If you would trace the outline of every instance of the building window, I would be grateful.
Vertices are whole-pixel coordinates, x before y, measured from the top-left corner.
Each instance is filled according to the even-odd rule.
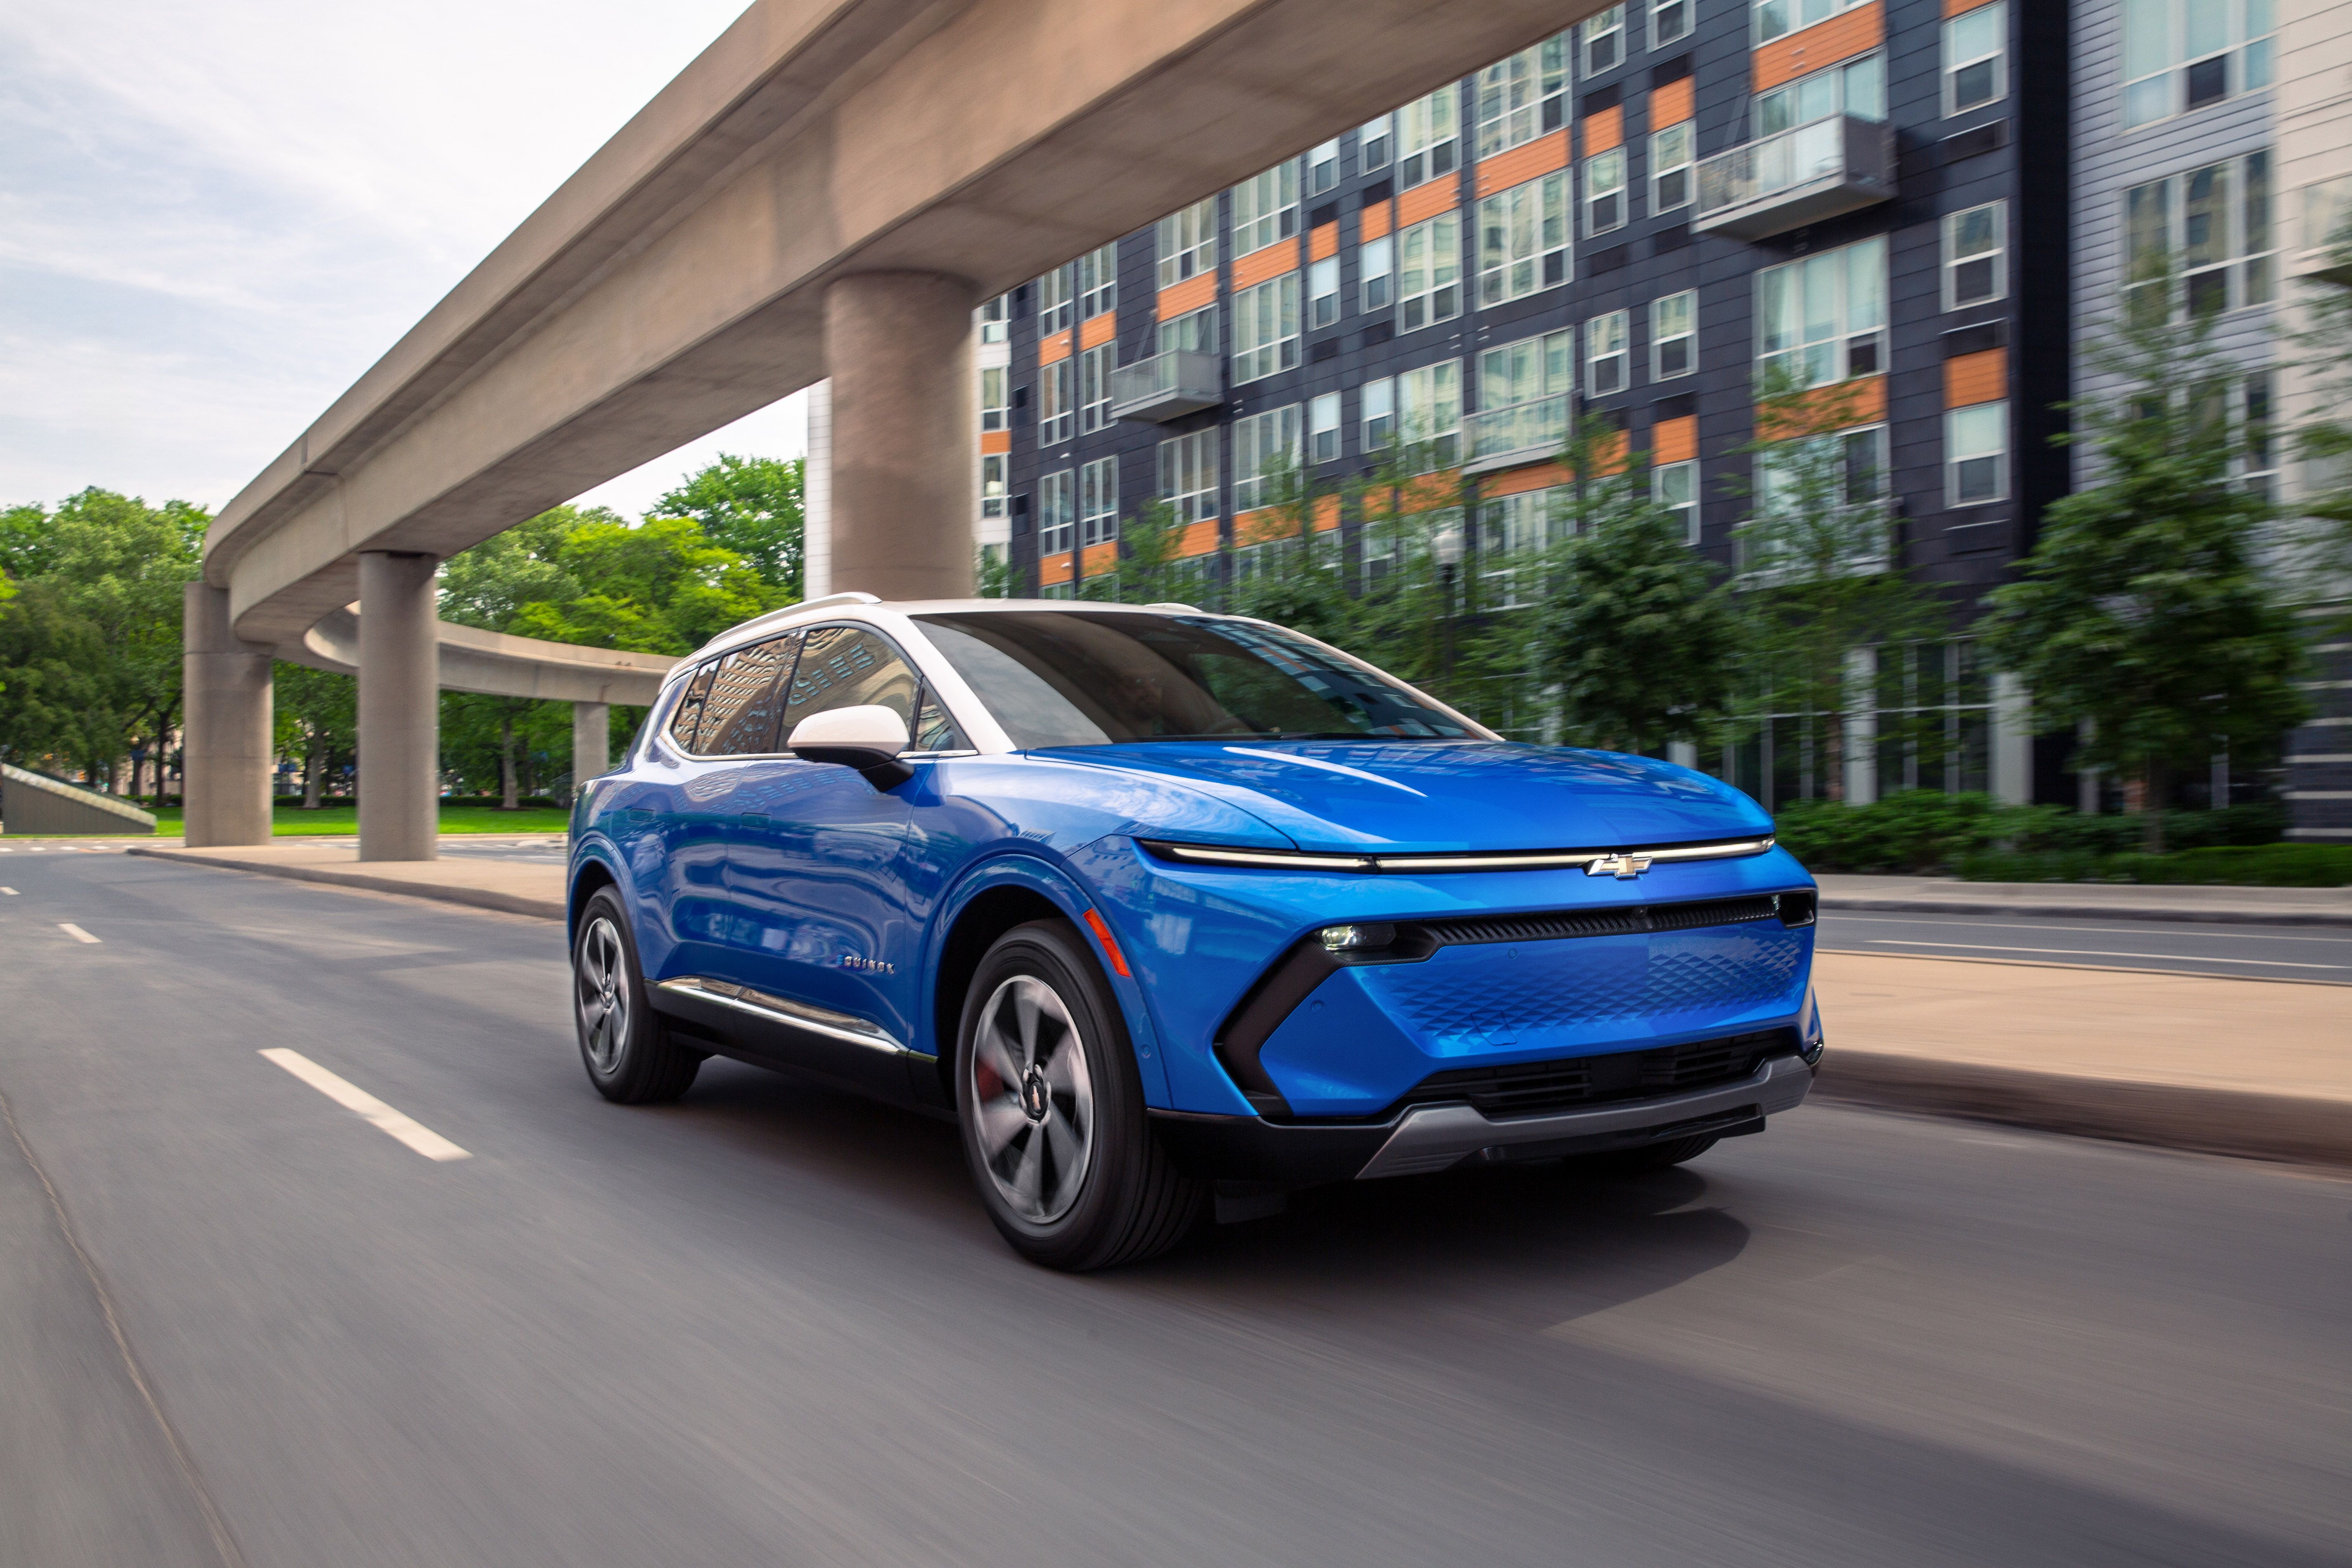
[[[2006,95],[2006,0],[1994,0],[1947,19],[1943,26],[1944,113],[1953,116],[1998,100]]]
[[[1039,546],[1041,556],[1066,552],[1073,547],[1076,510],[1076,472],[1070,468],[1044,474],[1040,479]]]
[[[1627,220],[1625,190],[1626,159],[1622,147],[1598,153],[1585,162],[1585,184],[1588,235],[1597,235],[1622,226]]]
[[[1696,291],[1686,290],[1652,300],[1650,310],[1650,335],[1653,381],[1664,381],[1694,373],[1697,367],[1696,335]]]
[[[2274,238],[2271,218],[2269,153],[2259,152],[2128,189],[2126,195],[2127,291],[2135,313],[2156,311],[2165,271],[2175,276],[2173,309],[2205,314],[2270,302],[2275,292]]]
[[[1410,331],[1459,316],[1461,310],[1458,214],[1447,213],[1404,230],[1400,238],[1398,331]]]
[[[1477,157],[1486,158],[1525,143],[1562,125],[1566,75],[1566,37],[1561,34],[1481,70],[1476,79]]]
[[[1079,356],[1079,427],[1087,433],[1108,427],[1111,423],[1111,374],[1116,366],[1117,344],[1111,343],[1083,352]]]
[[[1694,161],[1693,124],[1688,121],[1656,131],[1650,139],[1650,161],[1654,214],[1662,214],[1688,205],[1692,198],[1692,167]]]
[[[1169,503],[1178,522],[1189,524],[1218,516],[1219,431],[1215,426],[1158,443],[1159,488],[1161,499]]]
[[[1360,394],[1360,450],[1368,454],[1378,452],[1391,444],[1395,436],[1394,406],[1394,383],[1387,377],[1365,384]]]
[[[1650,10],[1650,47],[1654,49],[1665,47],[1687,36],[1692,28],[1693,0],[1652,0]]]
[[[1309,403],[1309,437],[1312,462],[1318,465],[1337,461],[1341,456],[1342,398],[1340,393],[1333,392],[1314,396]]]
[[[2267,500],[2276,500],[2280,443],[2274,433],[2274,385],[2273,373],[2266,371],[2246,376],[2242,388],[2243,449],[2235,462],[2240,486]]]
[[[1557,451],[1567,438],[1576,363],[1574,331],[1564,330],[1483,351],[1478,356],[1477,415],[1473,421],[1473,457]]]
[[[1841,114],[1883,122],[1887,115],[1884,56],[1874,53],[1840,65],[1821,69],[1757,97],[1758,136],[1767,136]]]
[[[1079,510],[1081,544],[1090,546],[1114,542],[1118,537],[1118,458],[1114,456],[1085,463],[1079,470]]]
[[[981,428],[984,431],[998,431],[1007,428],[1008,409],[1006,395],[1008,371],[1002,367],[983,368],[980,373]]]
[[[1291,499],[1275,485],[1286,468],[1295,469],[1298,462],[1299,407],[1294,404],[1238,420],[1234,425],[1234,510],[1236,514]]]
[[[1336,187],[1339,179],[1340,142],[1336,138],[1314,147],[1306,156],[1307,194],[1319,195]]]
[[[1458,459],[1461,411],[1459,361],[1447,361],[1403,373],[1397,377],[1403,439],[1425,448],[1431,468],[1451,468]]]
[[[2008,403],[2000,401],[1949,410],[1946,414],[1947,505],[1957,508],[2003,500],[2008,496]]]
[[[1550,544],[1562,489],[1556,487],[1487,500],[1478,509],[1479,524],[1477,547],[1486,608],[1516,609],[1535,602],[1542,585],[1542,574],[1534,559]]]
[[[2268,86],[2272,79],[2271,38],[2273,6],[2268,0],[2130,0],[2123,8],[2122,74],[2123,79],[2122,121],[2126,129],[2200,109],[2233,95]]]
[[[1339,258],[1333,256],[1311,263],[1308,271],[1308,287],[1311,324],[1318,329],[1336,324],[1340,315],[1339,291],[1340,282]]]
[[[1398,110],[1400,188],[1407,188],[1452,174],[1458,163],[1458,113],[1455,85],[1447,85]]]
[[[1864,4],[1869,0],[1755,0],[1756,35],[1759,42],[1768,41],[1827,19],[1832,16]]]
[[[1117,310],[1118,244],[1114,242],[1085,254],[1076,264],[1078,300],[1077,317],[1082,321]]]
[[[1297,161],[1292,158],[1231,189],[1234,254],[1243,256],[1297,234],[1298,220]]]
[[[1628,311],[1616,310],[1591,319],[1585,325],[1587,396],[1600,397],[1623,391],[1630,382]]]
[[[980,325],[980,341],[983,343],[1000,343],[1007,341],[1010,299],[1009,295],[1000,295],[983,304],[977,313]]]
[[[1596,76],[1615,68],[1624,58],[1624,37],[1625,5],[1620,3],[1579,24],[1579,36],[1583,50],[1583,70],[1586,77]]]
[[[1685,543],[1695,548],[1701,543],[1701,520],[1698,503],[1699,483],[1699,465],[1696,460],[1659,465],[1652,469],[1653,500],[1658,507],[1673,515],[1680,522]]]
[[[1072,322],[1072,266],[1066,264],[1051,270],[1037,280],[1038,330],[1041,336],[1066,330]]]
[[[1490,306],[1566,282],[1569,269],[1568,175],[1556,172],[1496,194],[1479,202],[1479,289],[1482,302]]]
[[[1039,369],[1039,439],[1041,446],[1052,447],[1070,440],[1075,433],[1075,363],[1067,358]]]
[[[1885,426],[1870,426],[1814,437],[1776,442],[1764,448],[1758,460],[1758,508],[1764,517],[1781,516],[1822,500],[1832,506],[1859,507],[1882,500],[1885,493]],[[1808,494],[1825,484],[1829,495]]]
[[[1360,174],[1369,174],[1387,166],[1391,160],[1393,149],[1393,115],[1383,115],[1361,127],[1358,134]]]
[[[1158,221],[1156,238],[1158,288],[1165,289],[1203,272],[1213,272],[1217,263],[1216,202],[1212,196]]]
[[[1995,202],[1948,216],[1943,221],[1944,282],[1944,310],[1957,310],[1998,300],[2005,297],[2005,203]]]
[[[1236,384],[1258,379],[1295,367],[1298,363],[1300,322],[1300,273],[1294,271],[1236,293],[1233,300],[1234,323],[1233,380]]]
[[[1180,351],[1219,353],[1215,306],[1211,306],[1158,323],[1156,331],[1156,353]]]
[[[981,516],[992,519],[1004,517],[1009,458],[1004,454],[991,454],[981,458]]]
[[[1391,237],[1384,236],[1364,242],[1360,247],[1360,310],[1367,315],[1386,312],[1392,301],[1393,288],[1392,267],[1393,242]]]
[[[1759,365],[1765,372],[1780,372],[1803,386],[1881,373],[1885,363],[1887,245],[1883,236],[1765,269],[1756,274]]]

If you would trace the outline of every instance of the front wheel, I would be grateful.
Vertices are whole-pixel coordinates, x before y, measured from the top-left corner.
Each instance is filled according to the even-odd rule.
[[[1174,1247],[1202,1212],[1206,1188],[1178,1174],[1148,1126],[1133,1052],[1115,997],[1076,931],[1061,921],[1037,921],[1007,932],[986,953],[967,993],[959,1035],[955,1077],[962,1142],[981,1196],[998,1229],[1022,1256],[1048,1267],[1078,1272],[1138,1260]]]
[[[609,886],[598,889],[589,900],[580,918],[572,955],[575,1024],[583,1061],[593,1087],[607,1099],[621,1103],[648,1103],[675,1100],[692,1084],[702,1056],[680,1045],[650,1005],[629,924],[618,893]]]

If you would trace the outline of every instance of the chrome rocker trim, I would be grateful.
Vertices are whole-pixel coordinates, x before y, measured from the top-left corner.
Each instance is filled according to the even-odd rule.
[[[1355,1178],[1362,1180],[1437,1172],[1481,1151],[1663,1129],[1682,1122],[1702,1122],[1745,1110],[1758,1118],[1793,1109],[1805,1099],[1814,1074],[1800,1056],[1789,1055],[1766,1060],[1748,1079],[1706,1089],[1582,1110],[1490,1120],[1467,1104],[1417,1106],[1409,1110]]]
[[[782,1023],[820,1036],[887,1054],[929,1061],[935,1059],[902,1043],[887,1031],[865,1020],[711,978],[687,976],[659,982],[656,989],[698,997],[772,1023]]]
[[[1219,847],[1146,839],[1139,840],[1155,857],[1180,864],[1369,874],[1561,868],[1584,868],[1588,875],[1637,876],[1654,863],[1742,858],[1761,855],[1774,847],[1775,839],[1769,836],[1715,843],[1628,849],[1592,848],[1557,850],[1355,855]]]

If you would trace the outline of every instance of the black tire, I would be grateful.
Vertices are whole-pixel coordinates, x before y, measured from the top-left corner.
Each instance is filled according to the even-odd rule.
[[[961,1140],[976,1186],[995,1226],[1015,1250],[1042,1266],[1076,1273],[1133,1262],[1161,1253],[1183,1239],[1206,1206],[1207,1187],[1179,1174],[1149,1127],[1133,1048],[1108,984],[1076,929],[1057,920],[1024,924],[1001,937],[985,954],[967,992],[958,1032],[954,1077]]]
[[[650,1005],[631,928],[617,892],[608,885],[591,896],[579,920],[572,953],[574,1019],[583,1066],[598,1093],[617,1103],[644,1104],[675,1100],[693,1083],[703,1056],[680,1043]]]
[[[1661,1142],[1634,1149],[1571,1158],[1568,1163],[1573,1170],[1601,1175],[1627,1175],[1656,1171],[1684,1163],[1707,1152],[1719,1141],[1716,1135],[1697,1135]]]

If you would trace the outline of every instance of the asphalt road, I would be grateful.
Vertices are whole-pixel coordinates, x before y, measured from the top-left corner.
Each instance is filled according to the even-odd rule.
[[[1829,913],[1820,916],[1820,944],[1830,949],[2021,963],[2076,965],[2352,984],[2352,930],[2181,921],[2101,920],[2003,914],[1968,915]]]
[[[1674,1173],[1603,1184],[1534,1169],[1346,1187],[1126,1272],[1069,1279],[1018,1263],[987,1227],[947,1127],[721,1062],[675,1108],[611,1108],[586,1087],[569,1038],[558,935],[550,923],[111,855],[10,857],[0,902],[0,1082],[23,1144],[0,1135],[0,1563],[13,1568],[232,1563],[299,1568],[436,1564],[1400,1564],[2339,1565],[2352,1551],[2352,1184],[2309,1173],[1816,1106]],[[408,1117],[402,1142],[258,1053],[292,1050]]]

